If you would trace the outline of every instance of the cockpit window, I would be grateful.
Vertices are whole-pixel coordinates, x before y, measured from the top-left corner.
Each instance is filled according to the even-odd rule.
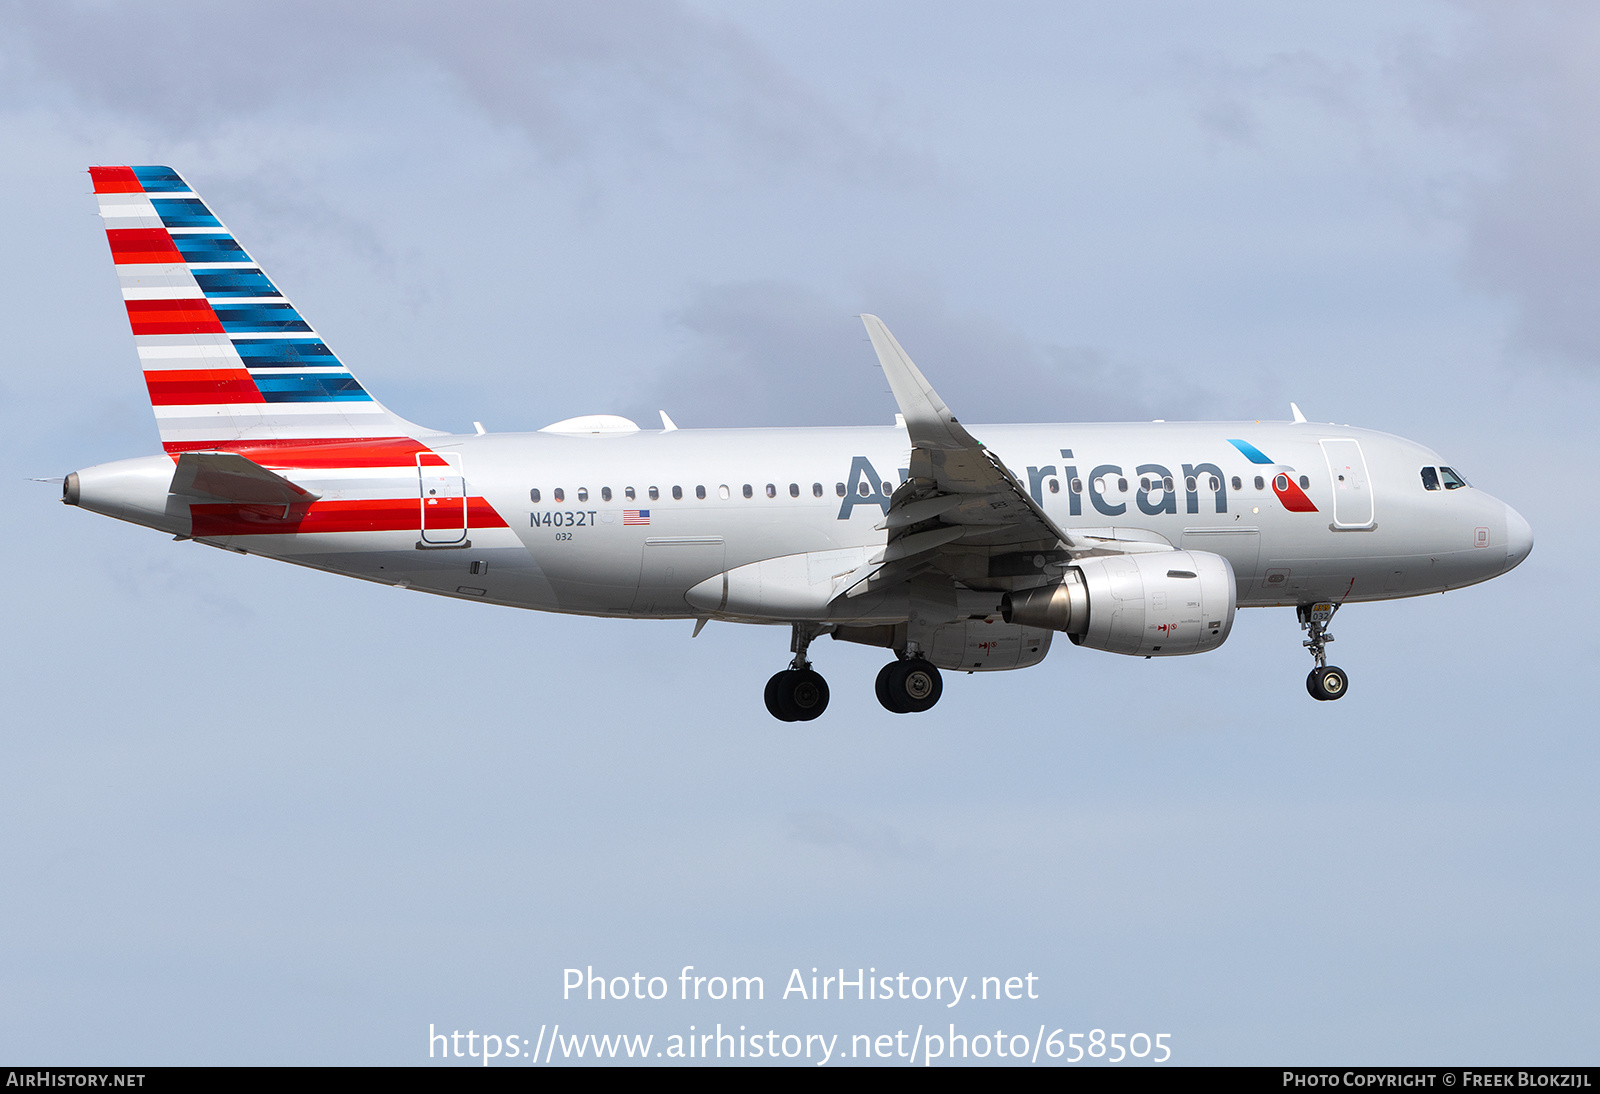
[[[1430,466],[1426,466],[1421,469],[1421,477],[1422,483],[1425,489],[1431,491],[1436,491],[1441,488],[1437,472],[1435,468]]]
[[[1450,490],[1459,489],[1468,486],[1465,480],[1458,475],[1452,468],[1441,466],[1439,470],[1445,489]]]

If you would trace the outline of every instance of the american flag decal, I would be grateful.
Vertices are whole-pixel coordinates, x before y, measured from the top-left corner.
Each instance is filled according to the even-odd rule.
[[[623,526],[650,526],[650,510],[624,510],[623,521]]]

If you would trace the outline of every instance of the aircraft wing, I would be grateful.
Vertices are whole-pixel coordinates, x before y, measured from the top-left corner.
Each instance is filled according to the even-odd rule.
[[[1048,552],[1051,560],[1168,549],[1170,545],[1115,538],[1113,529],[1096,530],[1110,535],[1073,535],[1058,526],[1035,501],[1002,460],[964,429],[878,316],[860,316],[901,410],[912,445],[908,480],[892,495],[888,514],[880,527],[890,532],[884,552],[839,582],[835,595],[857,595],[902,581],[932,568],[955,576],[972,573],[974,562],[999,554]]]

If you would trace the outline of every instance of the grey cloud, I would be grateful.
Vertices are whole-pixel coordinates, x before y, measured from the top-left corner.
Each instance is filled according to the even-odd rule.
[[[896,408],[856,313],[869,310],[883,318],[946,401],[970,422],[1124,420],[1194,417],[1205,403],[1197,388],[1162,371],[1113,360],[1093,348],[1040,345],[988,317],[952,312],[935,288],[900,279],[893,288],[863,291],[857,306],[835,302],[801,286],[773,281],[704,286],[674,319],[689,336],[689,344],[664,371],[645,401],[632,408],[643,422],[664,406],[682,426],[886,425]]]
[[[1255,63],[1244,63],[1219,55],[1185,54],[1176,61],[1181,80],[1188,84],[1196,100],[1195,115],[1203,131],[1213,138],[1233,144],[1256,147],[1264,138],[1263,112],[1272,102],[1290,98],[1312,103],[1329,118],[1358,123],[1361,115],[1356,99],[1361,74],[1349,63],[1336,63],[1307,50],[1273,54]]]
[[[1515,347],[1539,356],[1592,366],[1600,362],[1600,319],[1594,303],[1600,295],[1600,70],[1593,61],[1600,44],[1600,9],[1576,2],[1536,5],[1466,4],[1470,20],[1461,39],[1444,47],[1412,41],[1397,67],[1421,119],[1462,137],[1488,167],[1450,186],[1461,195],[1467,245],[1464,268],[1469,284],[1510,301],[1516,309]]]
[[[792,838],[828,850],[839,848],[850,850],[875,863],[915,858],[923,854],[927,849],[916,841],[908,841],[892,826],[882,824],[866,826],[857,825],[830,813],[815,811],[794,814],[789,817]]]
[[[329,94],[368,94],[380,100],[408,82],[438,76],[490,118],[521,133],[548,160],[569,160],[607,139],[684,158],[732,152],[748,162],[770,167],[800,163],[852,177],[911,179],[915,159],[888,139],[860,130],[735,27],[662,0],[596,5],[488,0],[468,5],[292,2],[225,6],[190,2],[151,7],[90,4],[42,5],[6,0],[0,9],[8,33],[0,51],[0,74],[16,85],[58,85],[104,109],[153,121],[166,132],[190,137],[213,133],[243,118],[285,106],[310,119],[327,112]]]

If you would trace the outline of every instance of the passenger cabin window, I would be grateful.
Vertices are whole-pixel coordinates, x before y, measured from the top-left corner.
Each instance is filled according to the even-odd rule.
[[[1290,484],[1287,475],[1279,474],[1274,478],[1274,488],[1279,491],[1286,490]]]
[[[718,495],[721,500],[728,500],[731,496],[731,490],[727,484],[723,484],[718,487]]]
[[[1264,490],[1265,488],[1265,481],[1263,477],[1259,475],[1254,477],[1254,488],[1259,491]]]
[[[1196,492],[1198,487],[1196,476],[1186,476],[1185,483],[1186,492]]]
[[[1437,491],[1441,489],[1439,478],[1436,469],[1431,466],[1426,466],[1421,469],[1421,477],[1422,483],[1425,489],[1431,491]]]
[[[1451,467],[1440,466],[1439,471],[1445,490],[1451,490],[1460,489],[1468,485]]]
[[[601,500],[609,503],[612,499],[612,492],[610,487],[601,487]]]
[[[672,494],[673,500],[681,500],[683,496],[683,492],[681,487],[676,485],[672,487]]]
[[[589,496],[587,488],[579,488],[577,497],[580,502],[587,502]]]
[[[1059,480],[1052,478],[1048,480],[1048,488],[1051,494],[1059,493],[1060,489],[1060,485]]]
[[[1302,475],[1299,478],[1299,484],[1302,489],[1310,489],[1310,480],[1308,476]]]
[[[1126,493],[1129,487],[1128,480],[1125,478],[1120,478],[1117,480],[1119,492]]]
[[[1209,489],[1213,492],[1219,492],[1223,488],[1220,480],[1216,475],[1208,476],[1209,482]]]
[[[869,496],[872,492],[870,484],[863,480],[858,486],[858,492],[861,497]]]
[[[530,500],[534,503],[539,503],[541,499],[541,491],[537,488],[530,489]]]
[[[1170,493],[1174,490],[1174,481],[1172,477],[1167,476],[1162,479],[1162,486],[1163,490]]]
[[[753,490],[751,484],[743,484],[742,493],[744,498],[748,499],[753,497]]]
[[[769,499],[777,497],[777,492],[775,484],[770,483],[766,485],[766,495]]]
[[[1070,488],[1073,494],[1082,494],[1084,488],[1083,479],[1074,477],[1071,481]]]
[[[659,491],[657,487],[653,486],[648,488],[648,498],[653,501],[659,499]]]
[[[797,498],[799,495],[799,487],[798,483],[791,483],[789,486],[789,493],[792,498]]]
[[[836,485],[836,495],[841,498],[845,497],[847,492],[845,484],[839,481]]]
[[[824,492],[823,487],[821,483],[814,483],[812,489],[813,496],[819,498],[823,496]]]
[[[565,497],[563,488],[556,488],[553,492],[553,500],[558,503],[563,502]]]
[[[1236,492],[1242,490],[1242,479],[1238,476],[1233,476],[1231,480],[1232,489]]]
[[[695,489],[696,498],[703,501],[706,497],[706,488],[702,485],[697,485]]]
[[[636,493],[633,487],[630,486],[625,488],[624,495],[627,500],[636,500]]]

